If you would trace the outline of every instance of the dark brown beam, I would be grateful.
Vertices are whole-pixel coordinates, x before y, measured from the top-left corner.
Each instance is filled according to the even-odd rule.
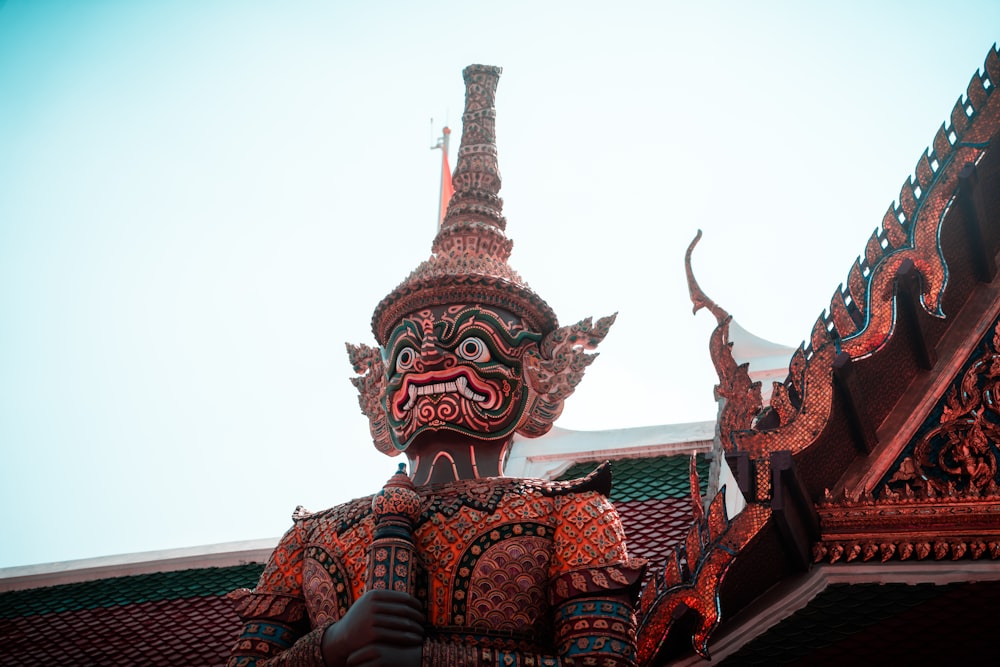
[[[992,217],[993,212],[987,210],[979,177],[975,164],[970,162],[964,165],[959,175],[958,203],[964,215],[970,254],[975,275],[978,280],[985,283],[992,282],[997,272],[995,257],[996,249],[992,243],[988,243],[992,236],[988,234],[987,225],[997,223]]]
[[[772,475],[772,514],[779,534],[793,564],[802,571],[808,570],[812,562],[812,546],[819,537],[819,518],[809,493],[798,474],[791,453],[787,451],[772,452],[770,459]]]
[[[749,456],[746,452],[734,452],[725,454],[726,461],[735,478],[740,491],[747,501],[752,501],[755,497],[754,480],[754,476]]]
[[[875,428],[867,409],[860,399],[861,391],[853,366],[853,362],[848,353],[842,352],[834,359],[833,366],[834,384],[841,398],[856,447],[863,453],[871,453],[878,443]]]
[[[929,341],[926,325],[928,320],[920,300],[922,291],[919,272],[911,259],[905,259],[896,273],[896,293],[898,310],[909,326],[911,342],[913,346],[915,358],[919,367],[925,370],[932,370],[937,360],[936,351]]]

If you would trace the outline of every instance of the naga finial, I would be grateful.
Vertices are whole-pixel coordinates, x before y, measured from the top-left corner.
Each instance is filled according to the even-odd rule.
[[[732,432],[749,428],[762,408],[760,382],[751,381],[747,364],[738,364],[732,354],[732,344],[729,339],[729,328],[732,318],[730,314],[706,295],[695,280],[691,264],[692,251],[703,234],[699,229],[685,254],[685,266],[690,294],[695,315],[702,308],[708,309],[715,317],[718,323],[710,338],[710,354],[720,382],[715,388],[716,400],[720,402],[720,413],[717,421],[716,446],[725,446]],[[713,474],[709,487],[714,487],[716,478]]]
[[[698,229],[696,235],[688,247],[685,256],[685,267],[690,297],[693,304],[693,314],[695,314],[702,308],[707,308],[716,318],[720,324],[725,320],[730,317],[729,313],[719,306],[702,291],[694,275],[691,265],[691,259],[694,248],[700,240],[702,236],[702,231]]]

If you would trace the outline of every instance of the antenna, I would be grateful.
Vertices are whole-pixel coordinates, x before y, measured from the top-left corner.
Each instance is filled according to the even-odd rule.
[[[451,129],[445,125],[442,130],[442,136],[438,138],[435,144],[431,146],[432,150],[442,150],[442,160],[437,227],[440,228],[446,214],[449,201],[454,193],[454,187],[452,181],[452,175],[449,162],[449,148]]]

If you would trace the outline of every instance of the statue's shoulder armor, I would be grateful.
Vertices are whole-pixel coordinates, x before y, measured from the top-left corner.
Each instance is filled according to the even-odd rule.
[[[604,461],[596,469],[584,477],[570,480],[557,481],[537,480],[525,480],[526,485],[530,485],[537,489],[547,496],[562,496],[572,493],[576,494],[593,491],[606,498],[610,496],[612,485],[612,470],[610,461]]]
[[[492,514],[498,510],[508,499],[526,494],[534,494],[549,498],[594,491],[605,497],[610,493],[611,483],[610,464],[605,463],[584,478],[573,480],[556,482],[538,479],[502,477],[466,480],[417,488],[423,502],[422,521],[426,521],[436,515],[452,516],[466,507]]]
[[[372,495],[351,500],[331,508],[316,512],[311,512],[298,505],[292,515],[292,520],[298,528],[305,529],[322,523],[333,527],[336,532],[341,532],[355,525],[371,514]]]

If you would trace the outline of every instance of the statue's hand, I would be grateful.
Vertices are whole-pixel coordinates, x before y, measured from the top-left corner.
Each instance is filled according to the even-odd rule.
[[[367,592],[350,607],[344,617],[329,627],[323,635],[321,649],[324,661],[330,667],[396,665],[420,664],[425,618],[419,601],[407,593],[388,590],[375,590]],[[411,662],[414,654],[417,662]]]

